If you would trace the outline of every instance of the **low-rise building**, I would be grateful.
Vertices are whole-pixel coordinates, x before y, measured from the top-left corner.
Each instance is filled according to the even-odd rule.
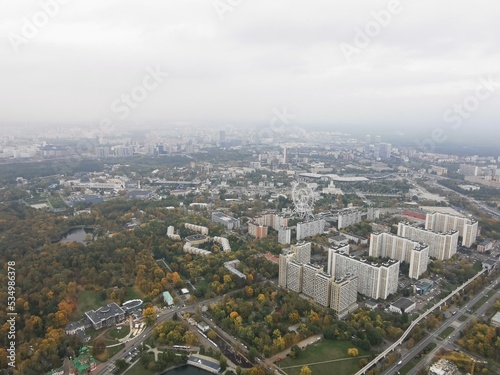
[[[115,325],[119,323],[125,319],[125,311],[114,302],[95,310],[85,312],[85,316],[89,319],[93,328],[97,330],[106,327]]]
[[[168,306],[172,306],[174,303],[174,301],[171,295],[168,291],[164,291],[166,292],[163,292],[163,297],[165,304],[166,302]]]
[[[389,306],[389,310],[392,312],[398,313],[399,314],[408,313],[412,311],[416,308],[416,302],[413,301],[405,297],[399,299],[393,303]]]
[[[240,223],[239,220],[227,215],[222,212],[218,211],[214,211],[211,216],[211,220],[216,223],[219,224],[223,225],[226,229],[231,230],[232,230],[236,229],[240,227]]]
[[[416,294],[420,295],[424,295],[430,292],[434,285],[433,281],[429,279],[421,279],[416,282],[414,287],[415,291]]]
[[[478,252],[483,253],[492,249],[493,249],[494,243],[494,241],[485,240],[478,244],[477,249]]]

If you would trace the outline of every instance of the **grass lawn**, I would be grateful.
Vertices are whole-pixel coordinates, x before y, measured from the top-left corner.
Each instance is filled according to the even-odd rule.
[[[467,320],[469,316],[470,315],[464,314],[462,315],[457,319],[461,322],[463,322]]]
[[[198,288],[208,287],[209,283],[209,282],[204,279],[200,279],[202,280],[198,280],[195,284],[195,287]]]
[[[455,329],[454,328],[450,326],[451,327],[448,327],[438,336],[442,339],[444,339],[452,333],[453,333]]]
[[[96,309],[106,304],[106,301],[100,300],[98,294],[93,291],[83,290],[78,293],[78,305],[76,311],[72,315],[72,320],[76,320],[80,319],[84,316],[84,312],[91,310]]]
[[[108,337],[114,340],[115,339],[120,339],[125,337],[130,331],[130,326],[128,325],[119,325],[107,332],[107,337]]]
[[[53,208],[63,208],[67,206],[61,198],[57,198],[51,197],[53,198],[49,198],[50,204],[51,204]]]
[[[115,347],[110,348],[106,348],[106,350],[101,354],[94,357],[99,361],[103,362],[105,361],[124,348],[124,346],[123,344]]]
[[[139,360],[133,367],[128,370],[126,374],[129,375],[152,375],[156,372],[145,369]]]
[[[132,286],[127,288],[126,300],[139,299],[144,299],[144,295],[136,286]]]
[[[300,355],[298,359],[292,359],[288,357],[276,364],[284,370],[288,375],[299,375],[303,365],[307,364],[314,375],[332,375],[332,368],[335,368],[335,375],[350,375],[359,370],[359,361],[361,357],[370,354],[365,351],[358,348],[359,352],[359,357],[352,358],[347,355],[347,349],[354,347],[353,344],[347,341],[323,340],[306,348]],[[330,362],[337,359],[339,361]]]
[[[420,358],[414,358],[407,363],[401,368],[400,372],[402,375],[406,374],[417,366],[420,361]]]
[[[488,294],[484,296],[472,307],[472,309],[474,312],[486,302],[489,298],[489,294]]]

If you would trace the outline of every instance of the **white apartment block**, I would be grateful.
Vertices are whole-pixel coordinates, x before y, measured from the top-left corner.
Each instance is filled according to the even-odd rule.
[[[185,228],[193,231],[198,232],[204,235],[208,235],[209,231],[209,230],[207,227],[195,225],[196,224],[186,223],[185,224]]]
[[[441,213],[435,212],[433,213],[428,213],[426,216],[425,228],[437,232],[448,232],[454,230],[458,231],[460,236],[462,237],[462,245],[469,248],[476,240],[478,229],[478,222],[472,219]]]
[[[279,257],[279,276],[278,285],[281,287],[286,288],[287,286],[287,279],[288,263],[295,259],[295,255],[292,251],[288,250],[284,250],[284,251]]]
[[[429,256],[441,260],[446,260],[452,257],[456,253],[458,245],[459,232],[455,230],[450,231],[445,233],[435,232],[431,230],[420,228],[407,223],[399,222],[397,235],[427,244],[429,247]]]
[[[290,249],[296,256],[296,260],[301,263],[305,264],[310,263],[311,257],[311,243],[309,242],[299,242],[299,243],[292,245],[291,245]]]
[[[353,311],[358,307],[357,303],[357,292],[358,276],[349,274],[348,274],[340,278],[334,280],[331,285],[331,299],[330,306],[334,311],[339,319],[343,318],[349,313]]]
[[[297,223],[296,236],[297,242],[307,237],[308,237],[324,233],[325,223],[325,219],[318,219],[320,220],[315,220]]]
[[[288,263],[287,270],[287,288],[295,292],[300,293],[302,292],[303,264],[296,261],[297,260],[293,260]]]
[[[369,255],[375,257],[389,258],[407,262],[410,265],[409,270],[409,278],[418,279],[422,273],[426,272],[429,259],[429,248],[428,246],[410,239],[388,233],[372,233],[370,242]]]
[[[302,293],[309,297],[314,298],[315,292],[315,279],[317,275],[323,272],[323,267],[309,263],[303,266],[302,285]]]
[[[479,174],[479,167],[474,165],[466,164],[460,164],[458,172],[459,173],[465,176],[478,176]]]
[[[325,307],[329,307],[331,298],[331,285],[333,278],[327,273],[322,272],[315,275],[314,286],[314,300],[319,304]]]
[[[341,229],[358,223],[361,222],[362,218],[362,211],[359,209],[347,209],[339,212],[338,217],[338,226],[337,224],[338,229]]]
[[[376,263],[369,263],[366,259],[353,256],[339,250],[329,249],[328,266],[328,273],[335,277],[343,276],[348,273],[358,276],[357,288],[357,292],[371,298],[376,299],[380,298],[385,299],[391,294],[397,292],[399,268],[399,261],[392,259],[385,263],[380,264]]]
[[[284,227],[280,227],[278,231],[278,243],[283,244],[290,244],[291,242],[291,228]]]
[[[349,244],[345,244],[345,245],[334,246],[330,248],[328,252],[327,271],[328,274],[333,275],[331,266],[333,263],[333,256],[334,258],[336,252],[340,253],[349,254],[350,249],[350,245]]]

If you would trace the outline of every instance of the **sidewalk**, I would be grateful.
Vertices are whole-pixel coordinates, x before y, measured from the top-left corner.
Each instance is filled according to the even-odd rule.
[[[299,343],[296,344],[302,349],[306,347],[311,344],[315,343],[323,338],[323,334],[317,334],[299,342]],[[285,358],[290,352],[291,347],[267,359],[266,362],[270,362],[274,363],[279,360]]]

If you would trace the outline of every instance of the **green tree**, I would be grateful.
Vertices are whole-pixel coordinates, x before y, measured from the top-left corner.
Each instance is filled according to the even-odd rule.
[[[219,363],[220,361],[220,368],[222,372],[226,370],[227,368],[227,359],[225,357],[221,356]]]

